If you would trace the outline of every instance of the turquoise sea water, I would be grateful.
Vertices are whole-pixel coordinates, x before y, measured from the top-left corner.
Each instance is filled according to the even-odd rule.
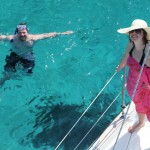
[[[16,0],[12,1],[6,0],[1,0],[0,11],[0,33],[5,34],[13,34],[16,26],[19,22],[27,22],[29,28],[29,32],[34,34],[52,32],[61,32],[69,30],[73,30],[75,34],[66,36],[59,36],[52,39],[48,39],[37,42],[34,48],[34,52],[36,56],[36,65],[34,69],[34,73],[30,76],[21,75],[6,82],[0,90],[0,150],[53,150],[67,133],[109,79],[113,74],[117,65],[121,58],[128,40],[126,36],[120,35],[115,31],[121,27],[128,27],[134,19],[140,18],[146,20],[150,25],[150,6],[148,0],[143,1],[139,0],[111,0],[107,1],[101,0],[44,0],[43,1],[37,0]],[[89,130],[102,113],[109,105],[121,89],[122,80],[121,79],[122,71],[114,77],[112,81],[102,93],[84,116],[60,146],[59,149],[68,150],[72,150],[80,141]],[[109,111],[85,139],[77,149],[84,150],[96,139],[119,112],[121,108],[121,96],[115,103]],[[5,56],[9,54],[10,44],[2,41],[0,44],[0,53],[1,57],[0,62],[0,71],[3,72],[3,67],[5,63]]]

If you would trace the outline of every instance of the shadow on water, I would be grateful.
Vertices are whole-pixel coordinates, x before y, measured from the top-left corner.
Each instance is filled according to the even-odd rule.
[[[46,150],[51,148],[54,149],[68,132],[81,115],[83,113],[87,106],[83,104],[79,106],[80,105],[71,105],[57,104],[53,105],[52,103],[47,103],[47,106],[34,106],[36,107],[36,111],[34,111],[35,121],[34,123],[32,132],[28,133],[25,137],[20,140],[21,145],[27,145],[31,143],[34,147],[35,148],[45,147]],[[65,150],[67,150],[74,149],[80,141],[83,138],[93,125],[103,112],[105,110],[106,110],[105,106],[108,107],[110,103],[111,99],[113,95],[111,94],[103,94],[102,97],[97,99],[97,100],[92,107],[87,112],[77,125],[70,133],[64,141],[60,147]],[[83,141],[80,145],[78,149],[87,149],[87,148],[102,132],[106,128],[106,124],[108,125],[112,119],[115,115],[116,115],[117,109],[114,105],[109,111],[94,128],[90,133]],[[53,99],[55,97],[51,97],[50,96],[49,101]],[[29,104],[31,103],[35,100],[31,100]],[[45,98],[40,99],[43,101],[44,99]],[[30,111],[33,113],[31,109]]]

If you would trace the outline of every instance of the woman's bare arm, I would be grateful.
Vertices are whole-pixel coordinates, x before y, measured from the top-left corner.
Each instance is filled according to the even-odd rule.
[[[132,49],[133,45],[132,41],[131,43],[130,41],[127,46],[126,50],[123,56],[119,65],[117,66],[116,71],[118,71],[125,67],[126,65],[127,60],[129,55],[129,51]]]

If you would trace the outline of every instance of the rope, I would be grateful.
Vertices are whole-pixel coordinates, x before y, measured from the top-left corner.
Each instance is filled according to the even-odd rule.
[[[79,118],[68,132],[61,141],[55,149],[56,150],[59,148],[59,147],[69,134],[74,128],[84,115],[91,106],[99,96],[106,87],[116,74],[117,73],[116,71],[106,83],[99,93],[97,95],[90,104]]]
[[[99,121],[104,115],[112,105],[117,99],[120,95],[121,93],[121,91],[111,103],[108,107],[104,112],[98,119],[87,133],[78,144],[75,148],[74,150],[76,150],[81,143],[91,131]]]
[[[136,90],[138,86],[138,84],[140,80],[144,66],[148,56],[150,49],[150,45],[147,54],[146,52],[146,56],[144,60],[144,61],[140,70],[140,73],[139,73],[137,81],[135,86],[134,89],[131,99],[131,101],[128,106],[127,110],[125,114],[125,117],[124,118],[120,129],[116,140],[114,145],[113,150],[115,150],[116,145],[118,141],[121,131],[125,122],[125,120],[127,116],[131,103],[132,102],[136,92]]]

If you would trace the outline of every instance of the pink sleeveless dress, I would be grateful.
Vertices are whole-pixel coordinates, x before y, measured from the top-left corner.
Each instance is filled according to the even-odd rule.
[[[146,114],[147,117],[150,122],[150,91],[141,86],[144,82],[146,85],[150,85],[150,68],[147,68],[145,65],[139,82],[133,101],[135,104],[136,110],[138,113],[142,113]],[[133,57],[129,56],[127,62],[127,64],[129,68],[127,83],[127,90],[130,97],[132,97],[132,96],[136,83],[141,67],[141,66]]]

